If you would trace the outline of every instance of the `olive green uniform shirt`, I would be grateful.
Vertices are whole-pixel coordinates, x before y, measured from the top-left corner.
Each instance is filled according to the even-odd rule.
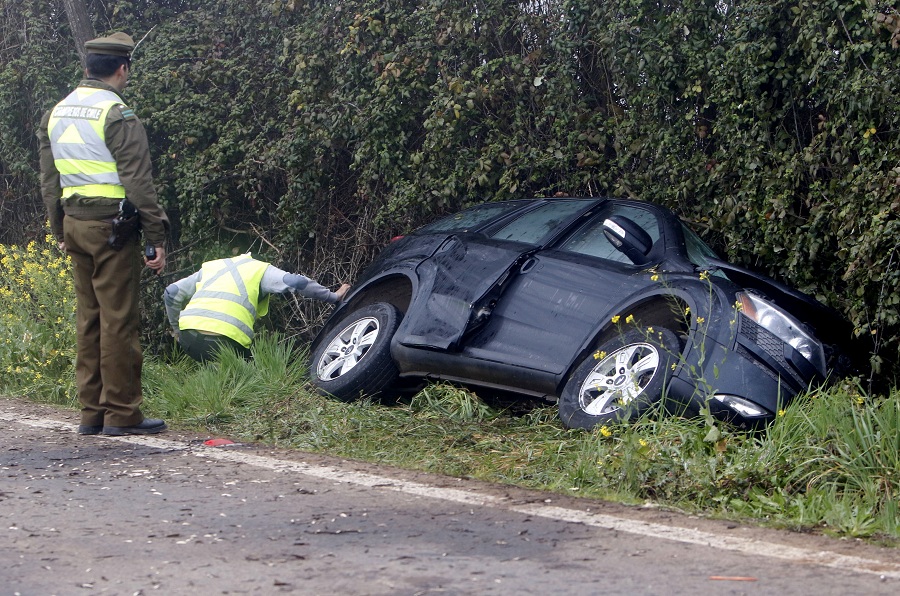
[[[159,204],[152,178],[152,166],[146,131],[135,113],[123,104],[110,109],[104,126],[106,144],[116,162],[119,177],[128,201],[138,209],[145,241],[156,246],[163,246],[169,224],[167,216]],[[63,201],[59,174],[54,161],[48,131],[51,110],[44,115],[37,133],[40,147],[41,182],[42,197],[49,215],[51,231],[59,242],[63,239],[63,214],[82,220],[102,220],[114,217],[118,210],[118,200],[74,195]],[[104,89],[119,94],[115,88],[99,80],[85,79],[78,86]]]

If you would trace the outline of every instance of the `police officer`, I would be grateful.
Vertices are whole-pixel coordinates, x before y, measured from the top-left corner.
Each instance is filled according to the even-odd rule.
[[[256,318],[267,313],[270,294],[292,293],[332,303],[339,302],[351,286],[344,284],[334,293],[306,276],[289,273],[254,258],[249,253],[237,257],[216,260],[204,263],[199,271],[168,286],[163,297],[169,321],[175,336],[186,353],[197,361],[203,362],[211,358],[222,345],[228,345],[246,357],[254,336],[253,328]]]
[[[132,37],[122,32],[86,42],[85,77],[75,90],[44,115],[39,128],[42,197],[48,209],[51,231],[72,261],[77,304],[77,342],[76,379],[81,410],[79,434],[150,434],[167,430],[163,420],[144,418],[140,408],[142,401],[142,353],[139,341],[139,284],[141,265],[136,234],[129,238],[121,250],[114,250],[107,242],[120,202],[125,198],[138,210],[145,240],[156,247],[156,255],[144,264],[158,274],[166,264],[164,244],[169,219],[157,201],[146,132],[132,109],[121,98],[131,70]]]

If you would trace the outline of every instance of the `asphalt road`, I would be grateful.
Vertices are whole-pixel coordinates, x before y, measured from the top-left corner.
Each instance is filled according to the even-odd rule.
[[[203,437],[176,432],[145,438],[82,437],[74,433],[73,413],[0,397],[0,595],[178,594],[549,594],[900,594],[900,552],[855,541],[767,530],[677,514],[650,507],[636,508],[425,474],[252,445],[205,446]]]

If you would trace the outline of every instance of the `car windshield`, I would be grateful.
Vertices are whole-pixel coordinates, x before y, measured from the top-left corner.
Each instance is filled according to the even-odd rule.
[[[453,232],[464,232],[477,228],[521,207],[526,201],[506,201],[508,202],[488,203],[481,204],[438,220],[419,229],[416,233]]]
[[[691,263],[703,269],[711,269],[716,266],[710,263],[709,259],[720,259],[716,253],[692,230],[687,225],[682,222],[682,226],[687,252],[687,257]]]

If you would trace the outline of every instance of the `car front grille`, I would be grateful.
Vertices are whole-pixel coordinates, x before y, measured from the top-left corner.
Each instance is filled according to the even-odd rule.
[[[803,388],[808,384],[808,380],[803,379],[789,363],[784,356],[784,342],[773,334],[747,317],[741,316],[740,334],[759,347],[773,360],[790,373],[791,379]],[[774,377],[778,375],[777,371],[772,370],[764,364],[751,356],[752,360]],[[751,355],[738,344],[738,352],[745,356]]]

